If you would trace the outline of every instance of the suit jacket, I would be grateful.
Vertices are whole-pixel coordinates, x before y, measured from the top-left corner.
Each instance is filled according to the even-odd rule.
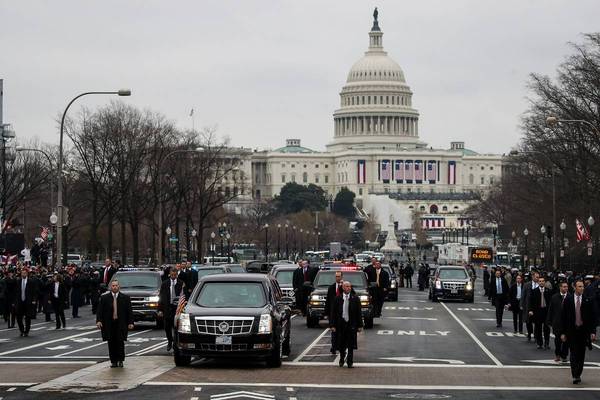
[[[38,286],[36,278],[28,277],[26,286],[25,287],[25,302],[21,303],[22,299],[22,277],[17,280],[16,289],[15,304],[21,304],[21,308],[24,307],[23,312],[32,317],[36,314],[36,304],[33,302],[37,300],[38,294]]]
[[[349,345],[352,345],[354,349],[357,349],[357,337],[356,337],[358,328],[362,328],[363,324],[360,301],[358,296],[353,292],[352,292],[349,299],[350,303],[348,312],[349,316],[349,323],[351,330],[348,334],[350,335],[349,341]],[[330,323],[330,327],[335,327],[338,334],[342,331],[344,323],[343,316],[343,309],[344,297],[343,294],[336,297],[333,304]],[[341,343],[343,341],[339,340],[337,342]]]
[[[159,294],[159,311],[163,312],[165,318],[174,317],[171,312],[172,306],[173,304],[170,301],[170,296],[171,278],[162,282]],[[184,287],[184,283],[181,279],[177,279],[175,286],[175,295],[180,296]],[[178,304],[173,305],[175,306]]]
[[[534,321],[540,322],[544,322],[546,315],[543,314],[541,306],[541,302],[542,294],[539,287],[532,291],[529,311],[533,311],[533,315]],[[551,302],[552,296],[550,291],[546,287],[543,293],[547,312]]]
[[[561,329],[561,321],[562,315],[561,315],[563,304],[563,299],[560,292],[554,294],[551,298],[546,320],[546,324],[551,326],[553,334],[556,336],[560,335]],[[568,293],[566,295],[568,298]]]
[[[57,310],[64,309],[68,302],[68,291],[66,285],[62,282],[59,283],[58,292],[58,298],[54,298],[55,290],[55,282],[49,282],[47,287],[47,291],[48,297],[53,305],[59,309]]]
[[[575,295],[572,293],[567,296],[564,302],[561,314],[561,325],[560,334],[564,334],[567,336],[567,340],[571,340],[576,337],[576,323],[575,300]],[[591,299],[582,296],[581,307],[581,314],[583,325],[583,329],[586,334],[591,334],[596,332],[596,321],[594,313],[594,305]]]
[[[515,311],[519,311],[521,308],[520,302],[524,295],[525,289],[525,284],[521,283],[521,299],[517,299],[517,295],[518,291],[516,282],[509,288],[508,300],[511,307],[511,310]]]
[[[367,280],[369,283],[377,281],[376,280],[376,274],[375,267],[371,264],[369,264],[366,268],[365,266],[364,273],[366,274],[367,278]]]
[[[318,272],[317,268],[308,266],[307,269],[307,276],[308,280],[305,280],[304,272],[303,268],[299,267],[294,271],[293,276],[293,285],[294,289],[302,288],[305,281],[313,283],[316,276]]]
[[[336,292],[336,287],[337,283],[334,283],[328,287],[327,295],[325,305],[325,312],[327,316],[331,319],[331,313],[335,298],[339,295]],[[343,293],[342,284],[341,282],[339,285],[339,292],[340,296]]]
[[[198,272],[193,269],[186,269],[179,273],[178,279],[179,279],[185,283],[185,288],[184,288],[186,299],[190,296],[192,292],[198,281]],[[171,278],[169,278],[165,281],[167,281]]]
[[[132,325],[134,322],[131,302],[130,297],[120,292],[119,293],[117,299],[117,321],[119,338],[113,338],[111,329],[115,321],[113,321],[113,295],[111,291],[106,291],[100,298],[97,310],[96,317],[96,322],[102,322],[102,337],[104,341],[118,339],[127,340],[128,330],[128,325]]]
[[[109,284],[113,276],[117,271],[116,267],[115,269],[112,265],[108,267],[107,278],[107,279],[105,283],[104,278],[106,271],[106,267],[102,270],[101,275],[102,284],[103,283]]]
[[[491,280],[490,284],[490,288],[491,296],[494,301],[498,299],[501,300],[505,301],[508,299],[509,291],[509,286],[507,280],[500,276],[502,288],[502,293],[498,295],[497,291],[496,278],[494,277],[495,278]]]

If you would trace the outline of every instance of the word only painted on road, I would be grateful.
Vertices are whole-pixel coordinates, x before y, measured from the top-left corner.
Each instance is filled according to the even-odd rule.
[[[418,307],[398,306],[385,306],[384,309],[387,310],[405,310],[424,311],[430,311],[434,309],[433,307]]]
[[[397,330],[399,331],[391,330],[378,330],[376,335],[389,335],[412,336],[447,336],[452,331],[437,331],[429,332],[422,330],[418,331],[412,330]]]
[[[495,311],[495,309],[489,308],[485,308],[467,307],[459,307],[455,310],[460,311]]]

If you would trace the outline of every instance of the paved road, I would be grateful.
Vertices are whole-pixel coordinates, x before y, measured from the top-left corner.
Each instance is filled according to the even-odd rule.
[[[86,398],[108,398],[108,393],[88,393],[111,382],[115,398],[161,398],[211,399],[240,398],[278,399],[371,398],[509,398],[518,394],[519,398],[549,398],[572,397],[574,388],[579,399],[596,398],[600,393],[600,347],[588,354],[583,386],[573,388],[568,366],[553,363],[553,350],[538,350],[522,336],[513,334],[510,312],[505,315],[504,328],[495,328],[495,311],[482,295],[479,291],[474,304],[448,302],[432,304],[425,293],[412,289],[401,289],[398,302],[386,303],[383,318],[376,320],[374,328],[360,333],[354,370],[338,368],[336,356],[329,354],[329,334],[324,323],[318,328],[308,329],[301,316],[292,320],[293,337],[292,352],[280,369],[273,370],[248,360],[223,361],[197,360],[191,368],[174,368],[162,332],[151,325],[139,324],[131,335],[126,347],[128,358],[125,369],[109,371],[106,365],[106,346],[101,340],[88,307],[82,309],[82,319],[67,319],[68,329],[56,331],[53,322],[34,321],[30,338],[19,338],[17,330],[0,330],[0,398],[79,398],[83,395],[64,391],[84,392]]]

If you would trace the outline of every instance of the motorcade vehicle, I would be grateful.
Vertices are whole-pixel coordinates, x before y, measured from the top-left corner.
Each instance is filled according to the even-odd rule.
[[[233,273],[246,273],[246,269],[240,264],[224,264],[225,267],[229,268],[230,272]]]
[[[270,272],[270,275],[274,276],[277,280],[282,291],[283,295],[283,301],[287,303],[293,310],[296,305],[295,291],[293,287],[293,275],[298,266],[289,264],[278,264],[273,267]]]
[[[202,259],[204,264],[223,263],[234,263],[234,259],[232,257],[224,256],[206,256]]]
[[[446,299],[463,300],[472,303],[474,302],[474,286],[472,278],[467,269],[463,266],[453,266],[443,265],[438,267],[432,276],[429,291],[429,299],[436,303],[440,299]]]
[[[273,266],[279,264],[275,262],[255,261],[251,261],[246,264],[246,272],[251,273],[263,273],[268,274],[271,270]]]
[[[232,273],[232,270],[226,265],[193,265],[192,268],[196,270],[198,274],[198,279],[199,279],[205,276],[219,274],[223,274]]]
[[[121,268],[112,277],[111,282],[115,280],[119,282],[121,292],[129,296],[131,300],[134,321],[154,322],[158,328],[163,327],[163,319],[158,315],[160,286],[162,282],[161,277],[161,273],[158,269],[148,268]]]
[[[382,264],[382,268],[387,272],[390,278],[390,285],[386,297],[386,301],[398,301],[398,294],[399,280],[394,270],[387,264]]]
[[[359,297],[361,305],[361,310],[364,322],[365,329],[369,329],[373,327],[373,322],[374,316],[372,300],[369,290],[369,285],[365,273],[357,267],[340,265],[338,266],[323,266],[316,275],[313,285],[306,281],[305,286],[310,292],[307,308],[306,320],[306,324],[308,328],[318,327],[320,320],[330,317],[326,315],[325,304],[329,286],[335,282],[335,272],[340,270],[343,271],[343,280],[351,282],[354,290]]]
[[[265,360],[269,367],[281,367],[282,358],[290,354],[291,336],[291,311],[288,305],[283,302],[282,293],[277,281],[273,276],[264,274],[245,274],[223,274],[206,276],[199,280],[187,303],[177,318],[174,340],[174,361],[177,366],[189,366],[193,357],[218,358],[232,357]]]

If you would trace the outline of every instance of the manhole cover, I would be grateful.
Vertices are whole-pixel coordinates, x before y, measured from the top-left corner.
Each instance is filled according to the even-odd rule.
[[[401,393],[397,394],[393,394],[389,396],[396,399],[447,399],[453,397],[450,395],[441,394],[423,393]]]

